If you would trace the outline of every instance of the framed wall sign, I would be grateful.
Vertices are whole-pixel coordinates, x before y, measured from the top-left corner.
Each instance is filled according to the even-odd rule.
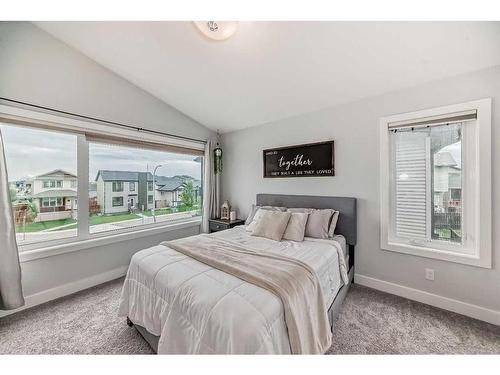
[[[323,142],[269,149],[263,151],[263,176],[266,178],[289,177],[307,177],[334,176],[334,141]]]

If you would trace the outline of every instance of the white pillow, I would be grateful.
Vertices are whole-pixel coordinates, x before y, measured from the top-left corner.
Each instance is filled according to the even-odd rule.
[[[300,213],[292,212],[291,216],[285,231],[283,235],[283,239],[288,240],[302,242],[304,239],[305,230],[309,214],[310,213]]]
[[[272,210],[268,210],[259,208],[255,213],[251,221],[246,227],[246,231],[251,232],[253,232],[262,214],[266,211],[270,211]]]
[[[281,240],[285,231],[289,221],[292,214],[291,212],[272,211],[266,210],[259,210],[256,215],[260,214],[256,224],[255,228],[251,234],[252,236],[256,236],[263,237],[277,241]]]
[[[252,204],[252,206],[249,214],[245,222],[245,225],[249,225],[253,220],[257,211],[260,209],[273,210],[286,211],[286,209],[285,207],[265,206],[260,206]]]

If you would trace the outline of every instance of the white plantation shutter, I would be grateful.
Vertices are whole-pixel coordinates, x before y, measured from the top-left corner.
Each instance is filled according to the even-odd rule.
[[[394,179],[394,211],[395,217],[394,228],[395,236],[417,239],[427,239],[429,235],[427,219],[428,209],[428,188],[429,164],[428,160],[429,150],[429,140],[428,133],[424,131],[403,131],[390,134],[393,139],[394,151],[393,177]]]

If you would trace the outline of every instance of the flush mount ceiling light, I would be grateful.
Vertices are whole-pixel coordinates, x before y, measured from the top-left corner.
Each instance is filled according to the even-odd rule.
[[[233,35],[237,31],[238,25],[238,21],[194,21],[195,26],[199,29],[202,34],[209,38],[214,40],[221,41],[227,39]]]

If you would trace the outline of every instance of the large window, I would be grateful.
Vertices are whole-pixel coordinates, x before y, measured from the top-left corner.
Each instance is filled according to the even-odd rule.
[[[464,204],[461,193],[464,187],[462,180],[462,171],[464,171],[462,140],[466,126],[470,126],[472,131],[475,125],[458,122],[444,125],[390,129],[392,162],[391,167],[392,187],[392,205],[394,212],[391,222],[392,226],[391,231],[392,236],[401,240],[406,239],[412,243],[424,244],[436,241],[436,246],[444,240],[446,245],[458,245],[457,250],[465,245],[463,225]],[[463,194],[464,198],[468,199],[470,194]]]
[[[89,191],[89,198],[95,208],[89,215],[90,233],[96,233],[128,229],[146,225],[190,219],[201,215],[201,198],[202,158],[198,155],[182,153],[176,153],[117,143],[110,144],[98,142],[89,142],[89,172],[91,180],[97,184],[97,189]],[[153,177],[156,186],[153,192]]]
[[[487,266],[491,260],[480,256],[491,252],[491,243],[481,240],[481,232],[488,234],[480,225],[491,226],[491,215],[487,205],[481,205],[480,190],[487,193],[488,189],[482,184],[487,184],[490,177],[487,166],[492,162],[478,148],[480,138],[484,137],[485,132],[481,127],[488,128],[487,118],[482,111],[480,116],[477,108],[466,108],[465,110],[449,113],[444,109],[431,110],[432,116],[413,114],[395,116],[382,120],[381,139],[382,164],[381,189],[381,245],[384,249],[431,257]]]
[[[78,235],[77,222],[78,207],[76,203],[77,191],[69,182],[77,178],[77,136],[72,134],[41,130],[4,123],[0,123],[6,156],[10,197],[12,204],[16,229],[16,237],[19,245],[58,240],[74,237]],[[61,189],[64,181],[68,181],[68,189]]]
[[[66,243],[77,248],[90,244],[88,240],[135,231],[140,227],[142,236],[150,232],[141,230],[148,227],[154,232],[166,225],[176,224],[199,225],[202,205],[202,171],[204,147],[202,143],[172,138],[55,116],[38,112],[0,105],[0,118],[10,118],[18,116],[26,125],[13,124],[3,120],[0,124],[7,162],[8,181],[16,228],[16,235],[20,252],[39,249],[62,252]],[[31,252],[24,255],[30,258],[37,255]]]

